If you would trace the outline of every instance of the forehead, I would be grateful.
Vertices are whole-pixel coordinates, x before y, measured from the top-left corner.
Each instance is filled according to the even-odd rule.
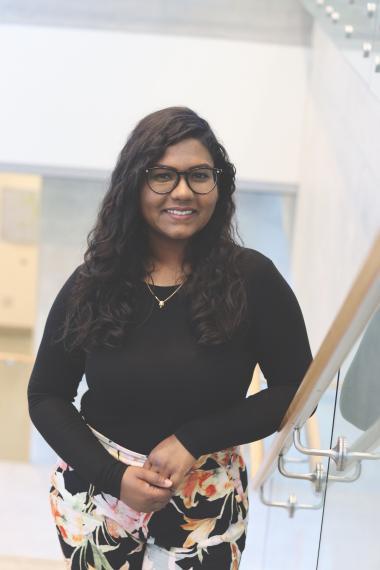
[[[204,163],[213,166],[214,164],[211,155],[206,147],[199,141],[197,139],[189,138],[168,147],[165,152],[157,162],[180,169],[185,169],[198,164]]]

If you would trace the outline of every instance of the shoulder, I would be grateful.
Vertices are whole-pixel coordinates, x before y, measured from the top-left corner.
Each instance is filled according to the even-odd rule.
[[[67,275],[59,287],[55,298],[53,302],[52,306],[53,312],[65,308],[72,294],[74,285],[76,281],[78,275],[84,264],[80,264],[73,270]]]
[[[267,256],[261,252],[255,249],[240,246],[240,267],[241,274],[246,286],[248,296],[254,299],[256,304],[262,302],[263,306],[270,302],[276,305],[280,305],[289,301],[289,299],[294,300],[294,293],[290,285],[272,260]]]
[[[250,282],[253,280],[258,283],[262,278],[273,272],[276,268],[272,260],[260,251],[255,249],[242,246],[238,246],[239,250],[239,266],[244,278]]]
[[[69,273],[61,286],[61,292],[66,293],[64,294],[69,295],[73,287],[76,282],[78,276],[84,266],[84,264],[82,263]]]

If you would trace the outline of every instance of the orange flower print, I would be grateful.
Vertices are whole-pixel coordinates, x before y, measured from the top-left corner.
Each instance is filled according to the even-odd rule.
[[[233,557],[230,569],[233,570],[238,567],[239,558],[236,557],[241,555],[237,547],[236,542],[247,529],[247,520],[243,520],[239,515],[239,520],[233,524],[223,533],[219,535],[214,535],[210,537],[209,535],[215,527],[216,519],[202,519],[198,521],[189,518],[189,524],[185,528],[194,528],[194,530],[188,537],[184,545],[193,546],[191,545],[197,544],[198,556],[202,563],[203,556],[202,551],[207,549],[208,547],[217,545],[224,542],[235,543],[235,550],[231,549]],[[210,522],[214,520],[214,525]]]
[[[181,525],[183,529],[188,530],[194,531],[190,533],[187,538],[183,545],[184,548],[190,548],[196,544],[201,542],[205,540],[213,530],[215,526],[216,522],[216,518],[192,519],[186,516],[183,517],[189,522]]]
[[[105,520],[103,516],[96,512],[91,500],[91,493],[81,492],[71,494],[66,488],[61,466],[52,476],[51,480],[52,484],[52,489],[49,496],[52,513],[58,530],[63,541],[68,545],[74,549],[70,561],[72,564],[72,557],[78,552],[85,552],[90,548],[95,561],[95,567],[107,570],[112,570],[103,553],[113,550],[117,550],[118,546],[103,545],[98,543],[99,531],[103,529],[105,524]]]
[[[238,467],[241,465],[242,459],[239,455],[232,463],[228,468],[228,471],[232,478],[235,489],[237,494],[236,499],[238,503],[242,503],[247,511],[249,505],[248,501],[248,491],[243,489],[243,487],[240,474],[241,470],[245,468],[245,464],[243,464],[243,467]]]
[[[183,501],[185,507],[189,508],[197,506],[200,501],[195,498],[197,494],[207,497],[211,501],[217,500],[230,494],[234,489],[234,483],[228,475],[224,467],[219,469],[201,470],[194,470],[189,473],[178,487],[176,493]]]
[[[96,513],[100,516],[106,517],[106,522],[109,533],[115,538],[125,536],[129,534],[135,537],[139,535],[139,529],[143,532],[144,536],[148,537],[148,531],[147,524],[154,512],[149,513],[139,512],[131,508],[127,504],[111,495],[103,493],[102,495],[96,495],[92,497],[92,502],[96,507]]]
[[[231,544],[230,542],[231,554],[231,559],[230,570],[238,570],[241,557],[241,554],[237,545],[236,542],[232,542]]]
[[[65,498],[60,497],[57,492],[52,492],[50,495],[51,510],[57,526],[61,533],[63,538],[69,545],[74,547],[83,546],[97,527],[101,526],[102,520],[85,511],[85,504],[86,494],[84,493],[72,496],[65,490]]]
[[[181,481],[168,504],[162,509],[148,513],[136,511],[119,499],[102,491],[92,484],[85,481],[64,461],[60,462],[51,479],[50,504],[67,568],[75,567],[81,570],[129,570],[138,563],[144,549],[143,564],[144,569],[179,567],[178,563],[183,559],[195,570],[219,558],[221,550],[230,559],[226,562],[228,570],[238,570],[241,557],[244,547],[248,521],[248,491],[246,466],[238,447],[227,449],[199,457]],[[220,550],[208,548],[222,544]]]

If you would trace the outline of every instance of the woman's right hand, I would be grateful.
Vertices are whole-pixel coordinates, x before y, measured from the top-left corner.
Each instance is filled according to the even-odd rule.
[[[141,467],[130,465],[125,471],[121,483],[121,490],[120,499],[133,509],[139,512],[150,512],[160,510],[166,506],[172,497],[172,483],[169,487],[165,483],[165,478],[157,472]]]

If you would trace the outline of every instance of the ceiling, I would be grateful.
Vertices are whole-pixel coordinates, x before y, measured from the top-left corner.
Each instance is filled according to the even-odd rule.
[[[0,24],[10,24],[110,30],[137,33],[157,33],[181,35],[189,35],[292,45],[309,45],[312,19],[299,0],[0,0]]]

